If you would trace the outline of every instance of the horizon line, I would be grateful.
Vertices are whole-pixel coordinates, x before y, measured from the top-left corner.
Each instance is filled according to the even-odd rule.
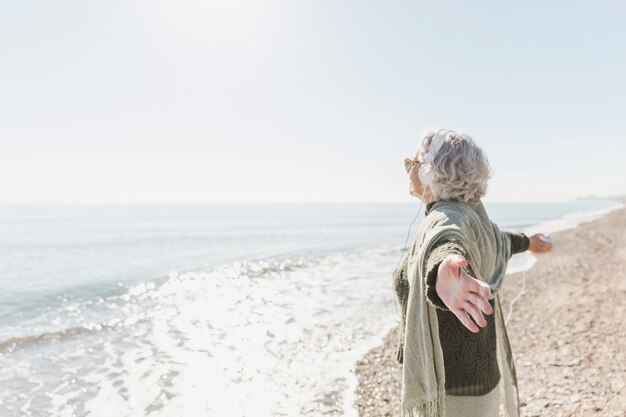
[[[417,198],[412,201],[177,201],[0,201],[0,206],[49,206],[72,205],[87,205],[91,206],[98,205],[123,206],[160,205],[180,206],[185,205],[271,205],[278,204],[293,205],[316,204],[387,204],[391,205],[398,204],[407,204],[420,203]],[[485,204],[551,204],[568,203],[586,201],[596,201],[601,200],[605,201],[626,202],[626,195],[619,195],[615,196],[597,196],[585,197],[557,200],[494,200],[494,201],[482,199]]]

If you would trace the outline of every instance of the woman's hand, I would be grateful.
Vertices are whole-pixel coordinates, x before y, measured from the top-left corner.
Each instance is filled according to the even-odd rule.
[[[545,239],[545,234],[541,233],[537,233],[529,236],[529,241],[530,241],[528,250],[533,253],[537,254],[541,254],[549,252],[552,248],[552,243],[551,243]]]
[[[483,328],[487,326],[487,322],[482,313],[493,314],[493,310],[487,298],[491,295],[491,289],[487,284],[477,279],[470,276],[464,269],[468,264],[467,260],[461,255],[448,255],[442,262],[439,267],[436,282],[436,292],[444,303],[467,328],[476,334],[479,330],[475,323],[470,319],[469,314],[473,318],[475,322]]]

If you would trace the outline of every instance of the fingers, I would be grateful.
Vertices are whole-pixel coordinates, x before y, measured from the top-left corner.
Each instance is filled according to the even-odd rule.
[[[483,328],[487,326],[487,322],[486,320],[478,308],[474,305],[468,302],[463,303],[463,308],[457,308],[451,310],[464,326],[474,333],[478,333],[480,329],[477,327],[476,322]]]
[[[537,233],[529,236],[530,241],[529,250],[534,253],[539,254],[543,254],[548,252],[552,250],[552,244],[550,240],[548,240],[546,235],[542,233]]]
[[[549,252],[552,248],[552,244],[541,242],[536,249],[536,253],[545,253]]]
[[[476,293],[485,298],[489,298],[491,294],[491,290],[489,286],[485,283],[473,277],[466,273],[462,274],[463,277],[466,278],[469,291]]]
[[[475,293],[470,292],[467,296],[468,301],[473,304],[477,306],[480,310],[486,314],[493,314],[493,309],[491,305],[487,299]]]
[[[461,321],[464,326],[474,333],[477,333],[479,330],[475,323],[470,319],[466,311],[462,309],[454,309],[452,311],[459,320]]]
[[[552,248],[552,244],[548,243],[547,243],[543,245],[542,249],[542,253],[546,253],[550,251]]]
[[[471,316],[478,325],[483,328],[487,326],[487,322],[483,315],[477,306],[473,304],[468,301],[464,302],[463,307]]]
[[[461,255],[456,255],[456,257],[454,260],[454,265],[460,268],[464,268],[468,265],[468,261]]]

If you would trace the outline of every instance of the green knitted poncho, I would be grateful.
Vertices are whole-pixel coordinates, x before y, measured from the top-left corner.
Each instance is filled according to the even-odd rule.
[[[428,299],[427,272],[433,261],[428,257],[434,248],[445,243],[456,245],[468,261],[472,276],[496,288],[500,287],[511,252],[511,241],[509,235],[500,231],[489,219],[480,200],[468,203],[447,201],[439,201],[433,204],[429,213],[422,224],[406,261],[406,268],[409,285],[404,326],[401,360],[403,365],[402,392],[402,416],[445,417],[444,400],[446,393],[446,371],[444,367],[444,354],[439,335],[438,309]],[[499,396],[507,417],[519,417],[519,403],[515,370],[498,297],[493,300],[494,313],[487,328],[480,331],[491,330],[491,342],[496,352],[498,370],[483,379],[489,383],[477,388],[483,390],[495,385],[501,376],[505,379]],[[471,390],[477,387],[470,387],[469,394],[459,390],[455,395],[472,395]]]

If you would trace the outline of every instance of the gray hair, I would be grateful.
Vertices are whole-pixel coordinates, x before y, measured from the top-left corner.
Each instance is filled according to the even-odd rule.
[[[430,187],[435,197],[439,199],[468,202],[472,200],[478,200],[487,193],[487,181],[492,175],[488,160],[482,149],[475,144],[471,137],[462,133],[450,132],[432,162],[433,171],[435,178],[433,183]],[[428,131],[423,136],[417,154],[417,158],[421,164],[430,144],[437,131]]]

